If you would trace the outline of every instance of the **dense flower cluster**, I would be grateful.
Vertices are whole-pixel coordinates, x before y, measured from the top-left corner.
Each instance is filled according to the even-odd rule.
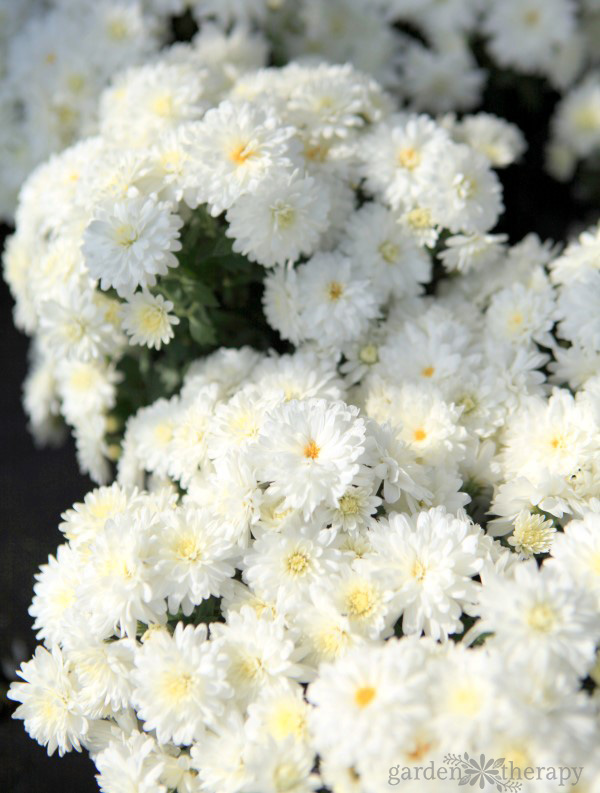
[[[600,681],[600,226],[587,229],[563,249],[532,234],[513,245],[496,227],[504,206],[498,171],[516,161],[526,148],[518,127],[488,113],[451,114],[475,106],[485,78],[472,53],[482,42],[499,66],[544,77],[565,90],[593,60],[590,31],[600,9],[593,1],[522,0],[518,2],[302,0],[294,22],[289,3],[264,0],[164,0],[119,6],[143,20],[184,14],[201,25],[195,38],[118,74],[89,113],[94,133],[40,165],[23,186],[3,269],[16,301],[15,322],[34,339],[24,401],[36,439],[53,439],[67,423],[74,431],[80,465],[100,485],[61,517],[64,542],[38,573],[31,613],[40,645],[9,691],[27,731],[50,752],[90,751],[103,793],[378,793],[389,788],[389,768],[424,766],[451,753],[501,758],[517,767],[585,767],[581,785],[600,786],[598,696]],[[576,87],[558,110],[557,134],[568,148],[587,124],[588,107],[567,109]],[[133,62],[156,50],[162,37],[143,28]],[[537,779],[522,791],[553,792],[557,784]],[[438,780],[426,790],[454,790]]]
[[[530,364],[537,355],[523,346],[484,367],[475,334],[446,307],[423,305],[420,319],[390,322],[377,366],[359,385],[355,406],[348,402],[358,370],[342,379],[333,364],[306,347],[291,355],[261,355],[249,349],[220,351],[190,368],[180,394],[140,410],[128,423],[117,483],[94,490],[62,516],[65,542],[39,573],[31,611],[41,645],[10,692],[31,736],[59,753],[86,746],[96,763],[101,791],[195,792],[368,791],[386,790],[390,766],[422,766],[448,752],[485,752],[518,765],[585,765],[589,780],[596,773],[588,764],[600,736],[594,700],[580,688],[582,679],[595,672],[600,626],[598,575],[600,512],[598,501],[579,492],[577,502],[548,495],[546,508],[565,517],[546,520],[530,498],[550,481],[568,482],[599,447],[586,388],[577,401],[560,389],[547,400]],[[519,499],[510,545],[502,544],[468,517],[466,483],[491,477],[515,488]],[[460,381],[458,367],[467,360],[485,373],[477,383]],[[553,470],[537,472],[535,457],[543,454]],[[537,411],[526,438],[521,416]],[[409,344],[415,356],[398,369]],[[530,557],[550,553],[540,569]],[[515,421],[499,430],[510,409]],[[436,331],[447,343],[431,344]]]
[[[550,147],[550,168],[555,175],[569,178],[575,159],[588,155],[591,145],[597,146],[598,122],[591,109],[597,77],[592,74],[598,63],[597,39],[600,28],[600,9],[597,0],[436,0],[240,0],[24,0],[1,0],[0,97],[3,125],[0,153],[0,216],[12,220],[19,187],[35,165],[82,137],[98,132],[97,96],[119,69],[146,60],[173,36],[188,39],[199,26],[202,36],[209,28],[226,33],[234,28],[279,63],[309,57],[331,63],[349,63],[374,77],[415,111],[435,113],[475,111],[481,103],[487,85],[500,73],[517,86],[522,75],[542,80],[561,94],[568,91],[556,121],[556,142]],[[593,72],[572,94],[570,89],[589,69]]]
[[[31,170],[50,155],[96,130],[98,97],[113,76],[125,67],[144,62],[169,38],[168,11],[150,0],[53,0],[50,4],[37,0],[1,0],[0,8],[0,105],[2,116],[0,147],[0,218],[13,218],[18,191]]]
[[[394,110],[394,104],[377,83],[347,66],[290,66],[257,70],[266,54],[255,42],[234,32],[226,37],[210,27],[191,45],[179,45],[155,63],[127,71],[101,98],[100,134],[75,145],[36,170],[23,189],[17,213],[17,228],[5,250],[5,276],[16,299],[16,324],[34,337],[32,368],[24,397],[34,432],[41,440],[53,436],[59,414],[74,428],[82,467],[101,482],[108,478],[106,438],[123,374],[117,365],[133,346],[159,349],[190,334],[198,343],[214,340],[205,318],[216,297],[208,285],[222,287],[227,265],[260,281],[268,270],[265,311],[271,326],[292,342],[309,341],[336,352],[358,343],[393,301],[416,296],[432,278],[433,246],[444,236],[440,259],[447,270],[463,272],[502,256],[502,237],[488,234],[502,210],[501,186],[492,168],[508,165],[523,149],[522,137],[514,126],[488,115],[467,116],[461,122]]]

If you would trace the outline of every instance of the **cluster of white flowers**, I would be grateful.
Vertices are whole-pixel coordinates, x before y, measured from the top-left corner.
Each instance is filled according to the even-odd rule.
[[[526,144],[517,127],[488,113],[456,116],[446,111],[470,106],[484,80],[466,44],[482,30],[498,64],[567,84],[590,52],[580,43],[600,10],[598,2],[425,0],[301,2],[295,26],[287,3],[259,0],[154,1],[143,8],[163,18],[189,10],[202,27],[194,40],[121,73],[101,96],[96,133],[48,160],[25,183],[4,257],[4,272],[16,301],[15,322],[34,339],[24,401],[35,437],[49,440],[65,422],[73,428],[81,467],[101,485],[63,515],[64,543],[38,574],[31,614],[41,643],[9,692],[30,735],[51,751],[89,750],[103,793],[309,793],[378,793],[389,788],[389,768],[423,766],[450,753],[486,754],[521,767],[585,766],[586,791],[600,787],[598,693],[600,673],[600,225],[561,250],[531,234],[515,245],[496,229],[504,204],[497,171],[520,157]],[[227,300],[237,291],[252,301],[235,305],[252,325],[262,293],[262,326],[253,328],[281,351],[259,352],[238,339]],[[401,62],[407,106],[392,94],[386,37],[412,53]],[[269,67],[269,41],[287,57],[308,52],[363,67],[306,59]],[[401,22],[423,31],[431,49],[407,41]],[[538,779],[522,790],[549,793],[557,787]],[[151,396],[144,378],[158,372],[159,389]],[[119,463],[114,484],[109,459]]]
[[[514,126],[486,114],[439,120],[395,109],[393,100],[371,79],[347,66],[303,66],[293,63],[283,68],[262,68],[266,48],[236,31],[227,36],[208,26],[191,45],[177,45],[155,63],[127,70],[101,98],[100,134],[74,145],[38,168],[24,186],[17,212],[17,226],[4,255],[5,276],[16,300],[15,323],[34,338],[31,372],[25,388],[25,403],[35,435],[44,441],[55,433],[60,414],[74,428],[81,465],[100,482],[108,478],[106,437],[121,375],[116,366],[132,345],[159,349],[194,325],[188,305],[176,304],[166,286],[175,277],[202,278],[206,240],[186,242],[185,230],[202,224],[243,262],[252,261],[258,273],[268,272],[265,307],[270,325],[294,343],[306,340],[339,351],[360,341],[393,301],[414,298],[432,278],[433,248],[441,235],[448,236],[441,259],[448,270],[467,271],[501,256],[502,237],[488,234],[502,210],[501,186],[493,169],[509,165],[523,150],[522,136]],[[179,252],[193,262],[180,269]]]
[[[97,97],[113,76],[124,67],[146,60],[177,32],[170,21],[188,14],[187,37],[197,24],[201,36],[213,29],[225,33],[234,29],[280,64],[300,58],[352,65],[377,79],[416,112],[436,113],[474,111],[481,102],[490,71],[499,71],[543,77],[559,92],[567,91],[583,72],[598,65],[597,39],[600,28],[600,8],[596,0],[438,0],[327,0],[149,0],[0,0],[0,104],[3,120],[0,159],[0,217],[12,220],[18,191],[33,167],[54,152],[98,130]],[[588,154],[591,114],[581,115],[577,108],[589,104],[597,78],[591,76],[582,87],[566,97],[557,121],[558,139],[551,149],[552,172],[568,175],[573,158]],[[496,131],[493,125],[484,132],[493,140]],[[220,57],[218,46],[212,54]]]
[[[50,4],[37,0],[1,0],[0,5],[0,106],[2,117],[0,145],[0,217],[12,220],[19,188],[35,165],[47,159],[49,155],[96,131],[98,98],[113,76],[125,67],[142,62],[155,53],[169,37],[168,16],[148,0],[53,0]]]
[[[99,769],[98,782],[103,792],[192,793],[301,793],[322,789],[367,793],[388,789],[389,767],[423,766],[449,752],[484,752],[518,766],[585,765],[588,782],[599,777],[589,761],[600,737],[596,700],[580,688],[587,675],[597,679],[596,646],[600,638],[600,502],[580,497],[559,534],[529,500],[515,521],[514,549],[490,537],[463,509],[470,497],[461,489],[475,468],[481,480],[491,468],[484,438],[495,437],[508,476],[517,463],[530,471],[535,454],[550,455],[569,409],[573,425],[584,413],[558,392],[546,404],[531,369],[502,357],[487,364],[468,326],[440,307],[424,308],[421,319],[393,323],[379,355],[393,379],[374,372],[361,384],[363,409],[349,403],[357,368],[343,381],[334,364],[307,348],[284,356],[258,354],[250,349],[223,350],[192,365],[180,394],[140,410],[128,423],[117,483],[96,489],[63,515],[64,543],[38,574],[31,611],[41,644],[9,691],[28,732],[51,752],[87,748]],[[587,417],[587,449],[570,425],[558,445],[562,476],[589,458],[591,442],[600,445]],[[539,407],[528,437],[501,426],[507,410]],[[478,386],[458,374],[466,365],[483,373]],[[541,568],[528,556],[551,551]],[[565,402],[557,424],[551,421],[559,399]]]

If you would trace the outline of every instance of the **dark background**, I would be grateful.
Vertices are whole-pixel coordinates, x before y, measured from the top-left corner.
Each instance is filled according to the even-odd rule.
[[[37,449],[28,433],[21,403],[21,387],[27,368],[27,339],[14,329],[12,318],[12,302],[6,286],[0,280],[0,448],[3,454],[0,469],[0,656],[3,672],[0,681],[0,791],[9,793],[46,793],[70,788],[80,793],[97,792],[94,766],[84,753],[71,752],[63,758],[51,757],[24,733],[22,722],[10,719],[15,706],[5,696],[14,668],[33,654],[35,640],[27,611],[31,598],[35,572],[62,540],[57,528],[61,512],[83,497],[92,486],[90,481],[79,474],[72,441],[58,449]],[[506,211],[497,230],[508,233],[512,243],[535,230],[543,238],[562,241],[574,222],[587,224],[596,220],[598,203],[589,191],[575,198],[573,188],[558,184],[543,174],[543,150],[547,134],[546,124],[557,98],[537,81],[504,77],[487,91],[483,108],[518,123],[528,139],[529,149],[523,162],[499,173],[504,184]],[[0,227],[0,246],[7,229]]]
[[[0,479],[0,658],[3,670],[0,679],[0,792],[5,793],[49,793],[69,789],[82,793],[97,793],[98,788],[94,778],[95,768],[85,753],[72,752],[60,759],[57,754],[48,759],[45,749],[30,739],[23,729],[23,722],[10,719],[16,703],[6,700],[6,691],[11,679],[11,670],[32,655],[36,644],[27,610],[31,600],[35,573],[50,553],[54,554],[62,536],[57,528],[61,512],[83,497],[93,484],[79,473],[72,441],[58,449],[36,448],[26,428],[26,419],[21,406],[21,386],[27,370],[27,339],[14,328],[12,320],[12,302],[6,285],[0,280]]]

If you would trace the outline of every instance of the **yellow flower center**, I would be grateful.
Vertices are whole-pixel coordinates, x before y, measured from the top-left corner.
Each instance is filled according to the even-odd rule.
[[[344,288],[342,284],[336,281],[333,281],[328,284],[327,291],[328,298],[332,301],[336,301],[342,297],[344,290]]]
[[[427,366],[421,370],[421,375],[426,378],[431,378],[435,372],[435,368],[432,366]]]
[[[421,582],[425,579],[427,572],[427,568],[425,564],[421,561],[419,559],[415,559],[412,566],[411,571],[411,576],[417,581]]]
[[[179,702],[189,696],[193,685],[192,676],[188,673],[180,674],[168,672],[163,681],[163,691],[166,697],[172,701]]]
[[[347,606],[349,614],[353,617],[365,618],[372,612],[375,605],[375,599],[372,593],[366,585],[358,585],[347,595]]]
[[[306,573],[310,565],[310,561],[307,555],[300,551],[296,551],[286,558],[286,568],[287,572],[293,575],[302,575]]]
[[[256,151],[247,143],[240,143],[229,151],[229,159],[236,165],[241,166],[248,162],[246,161],[256,155]]]
[[[384,241],[379,247],[379,252],[384,260],[389,264],[396,263],[399,253],[400,247],[389,241]]]
[[[422,442],[426,439],[427,435],[426,431],[422,428],[416,428],[413,433],[413,437],[414,441],[418,442]]]
[[[360,510],[360,501],[358,497],[350,493],[346,493],[340,499],[339,504],[339,508],[343,515],[356,515]]]
[[[376,690],[374,687],[367,685],[360,688],[356,690],[355,695],[355,701],[358,706],[362,708],[367,706],[375,699],[376,695]]]
[[[170,423],[161,423],[156,426],[153,434],[155,439],[159,444],[164,445],[168,444],[172,440],[173,434],[173,429]]]
[[[474,717],[479,711],[481,706],[480,696],[479,698],[477,691],[467,686],[461,686],[453,691],[450,696],[450,706],[453,711],[461,715]]]
[[[372,344],[368,344],[360,349],[359,356],[360,361],[368,365],[372,365],[378,362],[378,350],[376,346]]]
[[[420,152],[410,145],[399,150],[397,154],[397,161],[398,165],[409,170],[413,170],[420,164],[421,160]]]
[[[193,562],[198,561],[202,559],[202,553],[195,536],[191,535],[183,535],[177,539],[174,548],[175,555],[184,561]]]
[[[303,450],[303,454],[305,458],[315,460],[319,457],[320,452],[320,448],[312,438],[306,445]]]
[[[542,603],[538,603],[531,608],[527,615],[527,623],[532,629],[540,633],[547,633],[551,631],[556,622],[556,616],[553,610],[546,604]]]
[[[151,110],[158,116],[162,118],[168,118],[173,116],[174,112],[174,108],[173,97],[169,94],[163,94],[156,97],[151,104]]]
[[[431,216],[429,210],[422,208],[415,208],[408,213],[407,220],[410,226],[415,229],[425,229],[431,227]]]

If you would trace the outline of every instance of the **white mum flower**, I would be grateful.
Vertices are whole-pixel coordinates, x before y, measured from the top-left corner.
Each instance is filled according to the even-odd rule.
[[[187,508],[161,513],[150,543],[149,562],[157,576],[155,592],[168,599],[169,612],[174,613],[181,607],[184,615],[188,615],[206,598],[220,595],[222,582],[233,576],[235,570],[231,562],[237,556],[237,550],[223,535],[221,528],[214,515],[206,509]]]
[[[329,200],[326,192],[315,180],[296,171],[289,173],[283,172],[268,179],[250,194],[242,195],[227,212],[228,229],[226,234],[234,239],[233,249],[267,267],[297,260],[301,255],[306,256],[314,253],[320,237],[328,226]]]
[[[556,566],[544,565],[540,570],[534,560],[514,566],[512,575],[492,575],[487,577],[480,591],[478,603],[472,611],[481,617],[475,628],[477,634],[490,632],[494,635],[488,640],[491,646],[498,649],[506,659],[537,670],[539,674],[566,673],[583,677],[594,663],[596,645],[600,637],[600,621],[595,598],[589,592],[562,576]]]
[[[133,697],[139,716],[144,722],[144,730],[149,731],[155,730],[158,740],[162,743],[170,741],[178,745],[186,745],[202,738],[207,725],[215,724],[224,712],[226,700],[231,696],[232,691],[225,678],[226,670],[225,656],[221,653],[217,644],[207,641],[207,626],[185,626],[179,622],[172,637],[166,630],[155,631],[136,653],[133,680],[135,687]]]
[[[215,623],[211,625],[211,637],[216,639],[228,659],[228,679],[235,693],[235,701],[239,707],[245,707],[268,688],[277,685],[285,678],[305,680],[308,670],[296,662],[304,655],[304,650],[296,647],[281,618],[271,619],[266,611],[260,618],[255,609],[248,605],[243,605],[239,612],[230,611],[227,616],[227,624]]]
[[[289,157],[293,128],[283,126],[272,113],[246,103],[236,104],[225,100],[219,106],[208,111],[202,120],[193,127],[188,128],[188,148],[193,175],[190,179],[196,189],[195,204],[208,203],[214,216],[228,209],[243,193],[251,193],[266,179],[270,179],[275,173],[291,164]]]
[[[338,252],[330,253],[319,252],[297,270],[297,282],[299,302],[301,335],[305,339],[314,341],[322,347],[338,350],[345,342],[354,341],[364,333],[370,321],[379,315],[379,301],[365,278],[354,271],[350,261]]]
[[[331,543],[333,533],[320,530],[318,526],[300,528],[295,530],[289,529],[281,533],[267,533],[253,543],[251,552],[243,558],[243,579],[255,591],[261,592],[264,597],[275,602],[282,611],[297,609],[299,601],[306,599],[309,587],[323,577],[337,571],[342,561],[341,553]]]
[[[365,422],[358,417],[358,410],[339,402],[329,403],[319,398],[282,404],[269,412],[263,426],[257,449],[257,464],[261,479],[271,483],[269,490],[275,496],[285,497],[285,507],[302,509],[307,517],[321,503],[336,507],[359,469],[358,461],[365,448]]]
[[[144,287],[156,285],[156,275],[165,275],[170,267],[176,267],[178,263],[174,253],[182,249],[178,238],[183,221],[171,211],[171,205],[159,202],[153,197],[133,194],[119,201],[111,202],[97,208],[94,218],[84,233],[83,251],[90,276],[99,279],[102,290],[114,287],[121,297],[129,296],[140,285]]]
[[[120,740],[112,740],[98,755],[95,760],[99,773],[97,780],[102,793],[130,793],[134,790],[138,793],[167,793],[167,787],[159,782],[164,766],[155,738],[136,731]]]
[[[474,151],[471,147],[461,144],[453,144],[446,149],[443,156],[437,161],[428,163],[427,168],[422,177],[423,185],[423,201],[430,210],[435,223],[447,228],[454,233],[484,233],[495,225],[503,208],[501,184],[484,156]]]
[[[421,678],[423,674],[423,653],[410,651],[415,647],[406,640],[397,642],[392,640],[384,645],[362,645],[353,649],[342,658],[332,663],[321,665],[318,678],[308,687],[307,698],[314,707],[309,716],[316,748],[323,757],[341,762],[356,763],[359,758],[369,755],[377,745],[376,751],[381,751],[381,742],[386,733],[405,735],[424,709],[420,689]]]
[[[57,748],[60,756],[74,749],[80,752],[80,742],[84,737],[88,729],[88,722],[81,709],[78,699],[78,690],[70,674],[70,670],[58,646],[50,653],[42,647],[38,647],[33,658],[22,665],[17,673],[25,682],[13,683],[7,695],[9,699],[21,703],[15,712],[14,717],[23,719],[27,733],[39,743],[46,746],[50,756]]]
[[[600,516],[598,512],[587,511],[581,520],[571,520],[564,528],[564,532],[556,535],[550,552],[551,557],[546,564],[553,567],[562,572],[580,586],[592,593],[600,603]]]
[[[451,633],[461,633],[463,629],[460,617],[464,606],[477,601],[478,586],[472,579],[482,569],[484,553],[481,544],[482,530],[465,518],[457,518],[447,513],[444,507],[438,507],[411,517],[396,513],[375,522],[369,534],[373,552],[367,554],[360,566],[379,576],[395,594],[397,603],[403,615],[402,628],[405,634],[424,632],[436,639],[446,640]]]
[[[78,594],[78,605],[89,614],[88,624],[97,636],[104,638],[114,634],[135,637],[138,620],[146,624],[162,621],[166,606],[164,601],[153,588],[152,581],[156,574],[149,565],[150,551],[148,534],[152,517],[147,511],[138,516],[124,513],[107,522],[90,547],[88,562],[83,572],[81,585]]]
[[[177,325],[181,322],[178,317],[170,313],[173,309],[173,303],[167,300],[161,295],[152,295],[147,292],[143,291],[136,293],[130,297],[123,307],[122,312],[122,327],[130,337],[130,344],[147,346],[151,348],[160,349],[162,344],[167,344],[174,336],[173,326]]]

